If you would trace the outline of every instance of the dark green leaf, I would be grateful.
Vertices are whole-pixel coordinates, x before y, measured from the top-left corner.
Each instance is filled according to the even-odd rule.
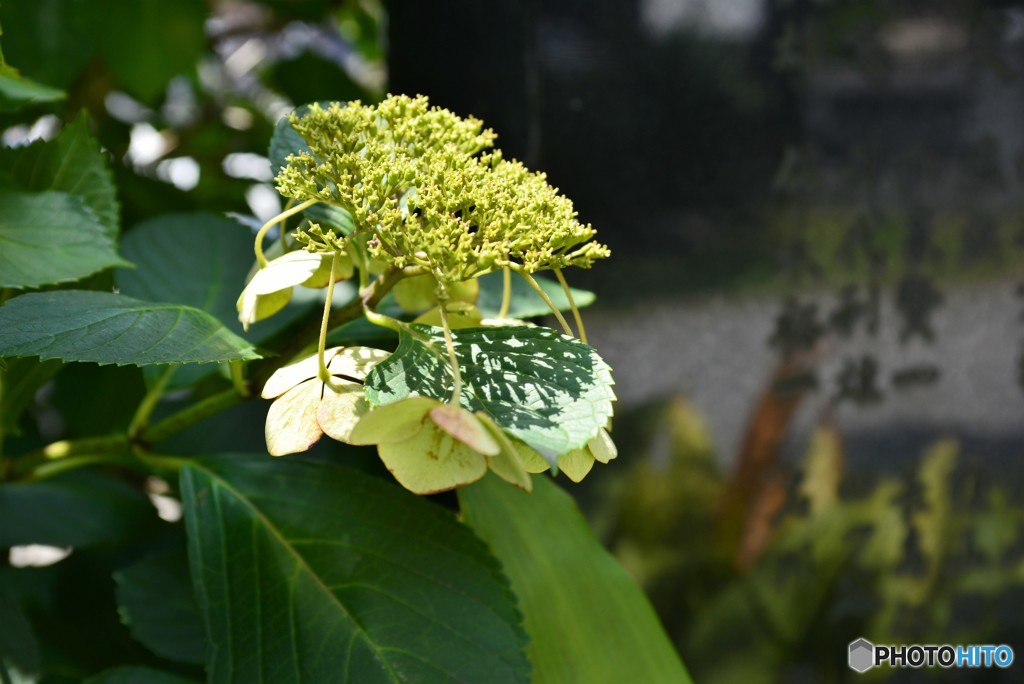
[[[535,476],[532,495],[489,475],[479,482],[457,490],[465,522],[487,542],[509,576],[531,638],[528,653],[533,664],[535,684],[561,684],[565,682],[630,682],[685,683],[691,680],[642,591],[595,538],[572,499],[546,476]]]
[[[510,306],[507,317],[522,319],[551,314],[550,308],[522,277],[512,273]],[[504,288],[502,272],[495,272],[479,277],[480,289],[477,306],[485,318],[499,316]],[[558,283],[542,277],[534,278],[560,311],[570,311],[569,302],[562,288]],[[583,308],[592,304],[595,299],[594,293],[570,287],[577,308]]]
[[[111,172],[97,140],[89,133],[87,117],[83,114],[51,141],[38,141],[24,147],[0,150],[0,165],[9,175],[8,184],[19,189],[35,192],[50,190],[61,191],[81,198],[103,226],[108,237],[115,239],[119,229],[119,209]]]
[[[39,651],[37,642],[30,625],[19,607],[0,597],[0,681],[20,681],[20,677],[31,677],[39,672]]]
[[[117,284],[124,294],[148,301],[187,305],[210,313],[228,328],[240,333],[241,329],[235,304],[254,260],[252,233],[246,228],[228,219],[205,213],[165,215],[142,222],[127,232],[122,241],[122,253],[138,267],[134,270],[122,270],[117,273]]]
[[[199,684],[192,680],[170,673],[146,667],[125,666],[107,670],[85,680],[84,684]]]
[[[513,598],[488,550],[450,513],[391,484],[344,467],[260,456],[221,457],[182,468],[181,483],[193,577],[211,642],[208,670],[211,681],[416,682],[528,682],[529,668],[523,649],[525,644]]]
[[[0,287],[23,288],[77,280],[109,267],[131,265],[117,255],[114,242],[82,199],[62,192],[25,193],[4,191],[0,196]]]
[[[5,433],[19,434],[18,423],[21,414],[31,403],[37,390],[62,367],[58,361],[40,361],[36,359],[12,359],[7,362],[7,367],[0,371],[0,432]]]
[[[464,385],[462,403],[467,409],[485,411],[505,430],[544,454],[560,455],[585,446],[607,422],[611,415],[614,396],[610,369],[591,347],[547,328],[534,326],[462,328],[452,332]],[[442,329],[412,325],[401,333],[399,347],[390,358],[375,367],[367,377],[366,396],[372,405],[388,404],[414,394],[445,400],[451,396],[453,386]]]
[[[5,64],[0,64],[0,111],[14,111],[23,107],[35,104],[55,101],[63,99],[65,95],[64,91],[40,84],[24,77],[15,69]]]
[[[193,594],[187,557],[183,549],[154,554],[114,574],[120,613],[132,636],[158,655],[172,660],[200,665],[205,662],[205,639],[201,618]]]
[[[92,19],[96,13],[94,0],[33,0],[29,2],[0,2],[0,21],[2,25],[4,54],[10,63],[18,66],[23,73],[41,82],[60,87],[69,87],[75,75],[89,66],[95,38]]]
[[[157,521],[155,510],[144,494],[120,480],[87,471],[77,471],[36,482],[15,482],[0,485],[0,547],[29,544],[82,547],[103,543],[111,543],[135,536]]]
[[[239,359],[248,360],[260,358],[251,345],[226,329],[209,314],[188,306],[149,303],[113,293],[66,290],[22,295],[7,302],[0,310],[0,356],[38,356],[44,359],[57,358],[66,361],[83,361],[103,364],[134,365],[219,362]]]
[[[95,0],[92,5],[98,50],[121,87],[130,94],[146,102],[154,102],[163,94],[169,80],[175,76],[192,73],[205,47],[204,23],[207,13],[203,0],[136,0],[126,3],[121,0]]]

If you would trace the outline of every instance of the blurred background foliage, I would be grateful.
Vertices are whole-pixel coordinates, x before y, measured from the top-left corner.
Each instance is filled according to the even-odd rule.
[[[84,110],[116,177],[125,252],[145,253],[147,222],[167,213],[225,213],[251,228],[280,209],[265,148],[278,117],[306,101],[376,99],[387,91],[427,94],[438,104],[485,119],[506,152],[549,174],[615,251],[615,258],[577,280],[599,295],[588,321],[592,341],[616,369],[622,403],[615,427],[621,461],[571,490],[622,563],[643,583],[698,682],[845,681],[848,641],[1024,643],[1018,606],[1024,581],[1022,453],[1024,182],[1024,5],[1010,0],[609,0],[449,2],[402,0],[136,0],[4,0],[0,6],[5,61],[39,84],[66,91],[66,98],[0,117],[5,147],[54,137]],[[47,659],[66,664],[67,681],[138,651],[112,609],[112,596],[75,591],[90,577],[114,594],[109,572],[126,564],[117,547],[100,546],[38,571],[60,581],[4,580],[7,596],[34,597],[32,620],[49,634]],[[11,450],[125,426],[147,383],[138,369],[65,368],[18,360],[28,406]],[[171,451],[263,449],[260,406],[244,406],[168,443]],[[149,538],[156,549],[181,530],[150,517],[122,531],[125,538]],[[972,681],[1006,681],[1012,672],[971,672]],[[91,412],[63,409],[86,396]],[[900,673],[900,682],[926,678],[926,673]],[[109,274],[91,285],[113,287]]]

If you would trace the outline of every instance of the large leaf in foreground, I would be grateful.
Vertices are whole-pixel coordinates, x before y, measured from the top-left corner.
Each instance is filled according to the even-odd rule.
[[[462,403],[469,410],[487,412],[499,426],[542,453],[560,455],[585,446],[607,422],[612,413],[613,385],[610,369],[592,347],[547,328],[531,326],[466,328],[452,332],[464,384]],[[442,329],[413,324],[401,333],[399,347],[391,357],[374,368],[367,378],[365,395],[372,405],[388,404],[414,394],[445,400],[451,396],[453,385]]]
[[[534,476],[534,490],[531,495],[490,475],[479,482],[457,490],[465,522],[488,543],[508,574],[524,615],[524,624],[532,640],[527,650],[533,664],[535,684],[643,682],[647,684],[681,684],[691,681],[643,592],[595,538],[572,499],[546,476]]]
[[[348,468],[293,460],[273,460],[265,456],[222,456],[182,468],[181,483],[193,577],[211,644],[208,672],[212,682],[282,681],[339,682],[529,682],[529,664],[523,651],[526,641],[511,593],[486,547],[448,512],[393,485]]]
[[[109,267],[130,265],[117,255],[113,240],[81,198],[61,192],[24,193],[19,192],[0,192],[0,287],[24,288],[77,280]]]
[[[241,359],[246,360],[260,358],[251,345],[229,331],[209,314],[188,306],[149,303],[124,296],[102,292],[65,290],[40,293],[31,293],[16,297],[0,308],[0,356],[37,356],[41,358],[125,365],[220,362]]]

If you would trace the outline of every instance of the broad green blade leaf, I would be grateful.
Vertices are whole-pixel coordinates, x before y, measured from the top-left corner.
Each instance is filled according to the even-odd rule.
[[[522,277],[513,273],[511,281],[512,291],[508,318],[523,319],[550,314],[550,308]],[[497,317],[500,311],[503,293],[503,274],[499,271],[482,276],[476,279],[479,283],[480,289],[476,303],[478,308],[486,318]],[[568,311],[570,306],[562,288],[557,282],[540,276],[534,278],[560,311]],[[581,308],[591,305],[595,300],[595,293],[570,287],[576,307]]]
[[[66,96],[63,91],[43,85],[24,77],[14,68],[5,64],[0,64],[0,111],[15,111],[23,107],[39,103],[54,102],[62,99]]]
[[[591,347],[547,328],[523,326],[460,329],[452,332],[464,384],[462,405],[472,411],[485,411],[503,429],[539,451],[557,455],[584,447],[604,426],[611,415],[614,396],[610,369]],[[402,331],[398,349],[367,376],[366,397],[372,405],[388,404],[414,394],[447,401],[454,389],[441,329],[412,324],[407,331]]]
[[[18,607],[0,596],[0,681],[9,681],[18,682],[27,679],[32,682],[39,671],[39,647],[30,625],[23,613]]]
[[[138,490],[119,480],[84,470],[57,476],[36,482],[14,482],[0,485],[0,548],[28,544],[40,544],[81,548],[103,543],[113,543],[137,536],[149,530],[158,520],[155,511],[147,497]]]
[[[490,475],[479,482],[457,490],[464,520],[488,543],[509,576],[531,640],[527,650],[534,667],[534,684],[562,684],[566,682],[634,682],[648,684],[683,684],[691,680],[642,591],[595,538],[572,499],[545,476],[534,477],[534,491],[529,494]]]
[[[137,269],[117,271],[116,278],[118,286],[124,294],[148,301],[187,305],[210,313],[227,327],[239,334],[242,330],[235,307],[236,299],[243,286],[253,258],[251,232],[239,224],[217,215],[197,212],[165,215],[142,222],[126,233],[121,242],[122,254],[136,265]]]
[[[110,239],[116,238],[119,230],[119,210],[112,174],[97,140],[91,136],[84,112],[52,141],[38,141],[24,147],[0,150],[0,167],[9,174],[9,183],[13,188],[36,192],[51,190],[65,192],[80,198],[90,207]]]
[[[335,465],[261,456],[221,456],[182,468],[181,484],[193,577],[211,644],[208,674],[212,682],[297,681],[372,684],[379,682],[529,682],[524,635],[512,595],[487,549],[447,511],[392,484]]]
[[[164,215],[139,223],[126,233],[121,242],[121,252],[137,266],[134,270],[123,269],[116,272],[116,282],[123,294],[148,301],[187,305],[208,312],[235,334],[243,333],[235,308],[236,297],[243,286],[252,260],[252,232],[235,222],[213,214],[196,212]],[[185,387],[218,370],[214,365],[195,365],[175,371],[167,389]],[[258,343],[278,328],[276,320],[267,326],[256,326],[249,338]],[[155,367],[152,372],[157,375],[163,370]]]
[[[120,615],[133,637],[158,655],[176,661],[202,665],[205,661],[205,637],[201,618],[193,593],[187,557],[183,549],[153,554],[114,574]]]
[[[194,680],[188,679],[175,674],[162,671],[147,667],[135,666],[126,666],[107,670],[85,680],[84,684],[199,684]]]
[[[239,359],[246,360],[261,358],[249,343],[230,332],[209,314],[189,306],[154,304],[106,292],[65,290],[26,294],[12,299],[0,308],[0,356],[38,356],[43,359],[93,362],[101,364],[134,365],[219,362]]]
[[[74,281],[110,267],[131,265],[117,255],[114,243],[92,212],[81,199],[62,192],[23,193],[3,191],[0,195],[0,287],[29,288],[49,284]]]

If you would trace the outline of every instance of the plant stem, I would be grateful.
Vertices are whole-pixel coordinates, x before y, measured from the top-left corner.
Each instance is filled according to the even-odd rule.
[[[133,440],[146,426],[149,418],[160,399],[167,384],[178,367],[171,364],[158,378],[146,394],[136,410],[128,429],[128,437]]]
[[[251,394],[251,390],[244,378],[244,362],[239,360],[229,362],[230,375],[233,386],[238,394],[243,397],[247,397]]]
[[[561,270],[556,268],[554,272],[565,294],[572,311],[579,335],[580,342],[587,343],[587,337],[581,314],[574,301],[571,291]]]
[[[137,440],[146,444],[155,444],[213,415],[242,403],[245,399],[233,387],[210,396],[177,412],[158,422],[138,435]]]
[[[499,311],[498,318],[503,319],[507,317],[511,301],[511,270],[507,265],[503,269],[503,293],[501,307]]]
[[[460,369],[445,309],[446,303],[441,301],[439,308],[439,312],[445,337],[445,342],[449,357],[449,364],[453,373],[454,385],[452,403],[455,406],[461,406],[461,400],[462,382]]]
[[[74,440],[64,440],[52,443],[43,448],[20,457],[14,462],[14,474],[16,478],[27,473],[34,473],[36,469],[52,461],[88,456],[94,459],[112,454],[128,452],[131,448],[131,442],[126,434],[115,434]]]
[[[330,275],[326,293],[324,307],[318,341],[318,376],[320,380],[326,383],[331,382],[331,375],[325,364],[325,348],[329,322],[332,307],[336,272],[340,257],[340,253],[335,251],[332,258]]]
[[[573,337],[572,331],[564,317],[547,294],[530,274],[524,270],[516,269],[519,274],[523,277],[549,307],[563,329],[564,333],[568,336]]]
[[[260,268],[265,268],[268,262],[264,254],[262,245],[267,232],[276,224],[283,221],[289,217],[302,211],[311,206],[322,201],[318,199],[311,199],[284,211],[272,218],[262,226],[256,234],[254,247],[256,258]]]

